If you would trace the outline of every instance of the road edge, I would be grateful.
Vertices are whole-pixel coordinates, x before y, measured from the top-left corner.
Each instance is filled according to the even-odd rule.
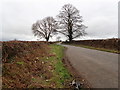
[[[63,62],[65,66],[68,70],[74,79],[81,82],[83,84],[83,88],[88,88],[86,89],[91,88],[92,88],[92,85],[88,82],[90,81],[88,81],[84,78],[85,77],[81,75],[83,74],[78,73],[76,69],[73,67],[66,54],[67,48],[65,47],[63,54],[64,52],[64,54],[62,62]]]

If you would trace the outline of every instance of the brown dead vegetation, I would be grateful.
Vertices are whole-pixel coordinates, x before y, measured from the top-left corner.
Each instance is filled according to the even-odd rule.
[[[48,47],[48,43],[44,42],[31,42],[25,41],[27,42],[19,41],[12,41],[8,42],[2,42],[3,46],[2,47],[2,59],[3,65],[2,72],[2,76],[3,84],[2,82],[3,88],[33,88],[33,87],[37,88],[46,87],[46,88],[51,87],[44,84],[40,84],[39,81],[41,81],[49,79],[51,76],[52,78],[52,72],[51,74],[50,69],[53,69],[46,61],[42,60],[42,57],[49,55],[48,52],[51,49]]]

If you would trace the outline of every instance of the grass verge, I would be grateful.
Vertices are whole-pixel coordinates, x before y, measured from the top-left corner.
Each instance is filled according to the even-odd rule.
[[[52,51],[50,51],[52,55],[51,54],[52,57],[47,58],[47,61],[50,61],[51,65],[53,65],[54,69],[53,74],[54,78],[53,76],[50,80],[51,82],[55,82],[56,84],[56,88],[65,88],[65,83],[69,82],[73,79],[72,78],[70,74],[66,68],[65,67],[62,61],[63,57],[64,47],[59,45],[53,44],[51,46],[50,44],[51,50]]]

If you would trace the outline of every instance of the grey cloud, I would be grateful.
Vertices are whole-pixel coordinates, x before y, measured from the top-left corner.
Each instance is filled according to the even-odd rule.
[[[85,31],[89,34],[84,37],[79,38],[81,39],[100,38],[108,38],[117,37],[118,35],[118,19],[117,14],[118,16],[117,8],[118,10],[117,4],[118,6],[118,0],[77,0],[36,0],[19,0],[21,1],[15,0],[6,0],[2,1],[2,2],[2,22],[0,22],[0,26],[2,23],[2,30],[1,32],[0,30],[0,35],[2,31],[3,38],[3,40],[11,40],[16,38],[22,40],[33,40],[37,39],[33,36],[31,28],[32,24],[36,22],[38,20],[43,18],[47,16],[55,16],[60,13],[59,12],[61,8],[64,4],[69,3],[73,4],[76,8],[80,10],[80,13],[83,17],[84,22],[83,23],[89,27]],[[55,40],[56,37],[54,37],[54,38],[50,40]]]

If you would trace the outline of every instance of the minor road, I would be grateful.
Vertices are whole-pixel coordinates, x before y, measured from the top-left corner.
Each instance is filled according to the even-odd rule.
[[[92,86],[94,88],[118,88],[118,54],[106,52],[96,50],[88,49],[85,48],[72,46],[68,45],[63,45],[68,48],[66,51],[66,55],[73,66],[80,74],[81,75],[83,75],[85,79],[89,81],[89,82]]]

